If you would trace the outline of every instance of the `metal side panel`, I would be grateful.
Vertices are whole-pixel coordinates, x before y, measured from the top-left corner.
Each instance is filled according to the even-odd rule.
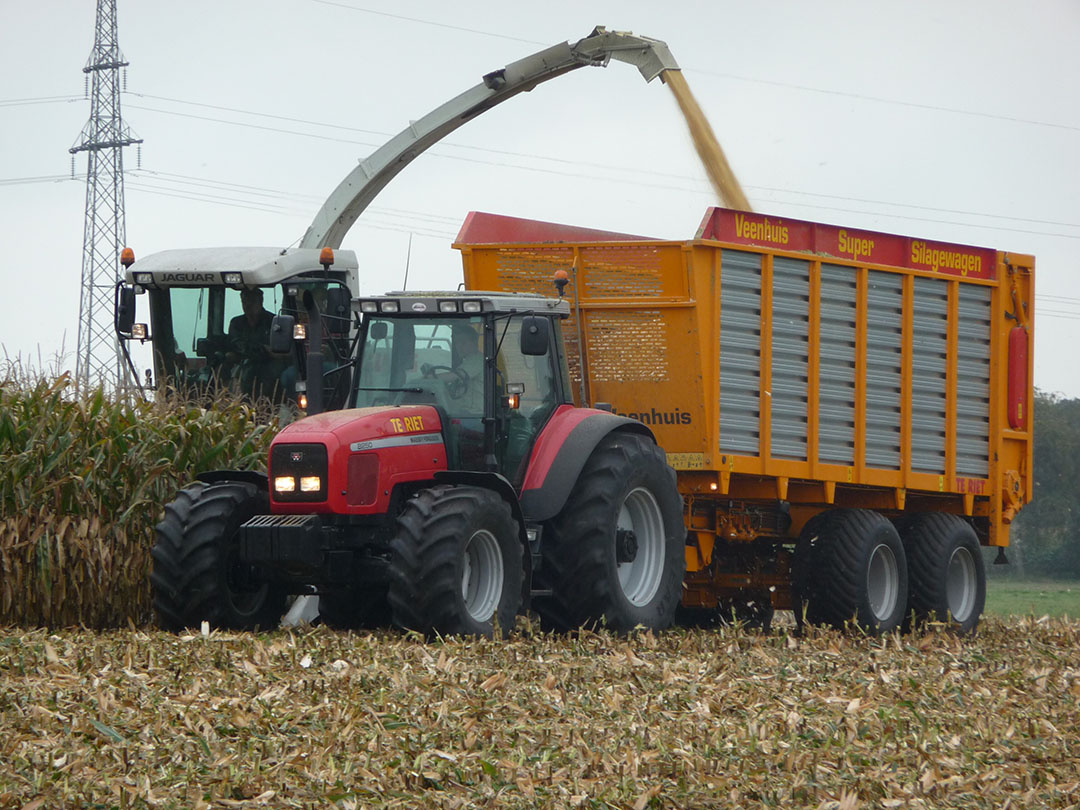
[[[943,474],[946,470],[947,381],[948,357],[948,282],[932,278],[916,277],[913,282],[912,428],[911,467],[916,472]]]
[[[971,284],[960,284],[958,306],[956,468],[957,474],[983,477],[989,474],[990,342],[991,287]]]
[[[819,442],[818,457],[821,462],[850,466],[854,464],[857,278],[855,270],[848,267],[823,264],[821,269],[819,409]]]
[[[759,455],[760,447],[761,275],[761,254],[740,251],[723,250],[721,276],[720,373],[720,451],[744,455]]]
[[[771,457],[799,460],[807,460],[809,332],[809,299],[810,265],[808,261],[777,257],[773,263],[772,321],[771,418]]]
[[[866,439],[865,462],[868,467],[883,469],[899,469],[901,464],[901,411],[903,332],[903,276],[898,273],[871,270],[868,275],[868,302],[866,360]]]

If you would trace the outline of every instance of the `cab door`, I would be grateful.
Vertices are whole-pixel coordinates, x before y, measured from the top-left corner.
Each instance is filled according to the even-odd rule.
[[[495,413],[499,427],[496,439],[496,455],[501,473],[518,489],[521,485],[531,450],[538,435],[560,402],[558,382],[558,365],[554,340],[550,340],[546,353],[542,355],[525,355],[521,350],[522,316],[516,315],[501,323],[497,322],[495,331],[499,344],[496,360],[495,383]],[[512,392],[517,392],[515,408]]]

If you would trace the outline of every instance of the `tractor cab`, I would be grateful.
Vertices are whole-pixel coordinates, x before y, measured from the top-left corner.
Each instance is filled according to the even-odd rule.
[[[355,303],[363,318],[352,404],[359,408],[421,404],[434,407],[442,424],[450,470],[499,472],[518,489],[524,477],[524,463],[539,432],[560,404],[573,402],[561,332],[552,319],[568,317],[570,308],[565,301],[524,294],[460,292],[409,293],[363,298]]]

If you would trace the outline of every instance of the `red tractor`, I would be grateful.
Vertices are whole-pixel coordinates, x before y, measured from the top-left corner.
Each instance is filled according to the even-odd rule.
[[[271,444],[268,475],[235,471],[210,473],[180,492],[157,529],[152,580],[155,608],[162,626],[175,630],[208,620],[212,625],[239,629],[277,626],[289,594],[318,594],[323,620],[341,627],[387,623],[424,633],[489,635],[512,627],[519,612],[533,608],[548,627],[564,630],[595,622],[623,632],[639,625],[656,629],[669,626],[679,605],[685,568],[685,531],[676,477],[648,427],[635,420],[573,405],[561,326],[570,309],[564,300],[523,294],[450,292],[390,294],[353,301],[354,313],[362,314],[348,409],[313,415],[285,427]],[[276,330],[291,335],[288,323]]]

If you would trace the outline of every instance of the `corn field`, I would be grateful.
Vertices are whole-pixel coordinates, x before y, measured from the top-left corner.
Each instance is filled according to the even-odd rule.
[[[148,577],[154,527],[166,502],[198,472],[221,468],[265,469],[265,454],[274,429],[257,421],[254,408],[240,400],[218,399],[210,410],[163,392],[150,402],[113,397],[102,390],[79,391],[67,373],[51,378],[26,374],[12,367],[0,371],[0,625],[114,627],[146,624],[152,619]]]
[[[399,633],[347,634],[320,627],[263,634],[0,630],[0,807],[235,808],[586,808],[812,808],[816,810],[870,810],[954,808],[1075,808],[1080,802],[1080,759],[1075,755],[1080,713],[1080,623],[1059,620],[991,618],[973,640],[933,631],[873,638],[814,628],[802,637],[725,628],[616,635],[604,631],[551,635],[522,624],[507,640],[446,639],[428,643]]]

